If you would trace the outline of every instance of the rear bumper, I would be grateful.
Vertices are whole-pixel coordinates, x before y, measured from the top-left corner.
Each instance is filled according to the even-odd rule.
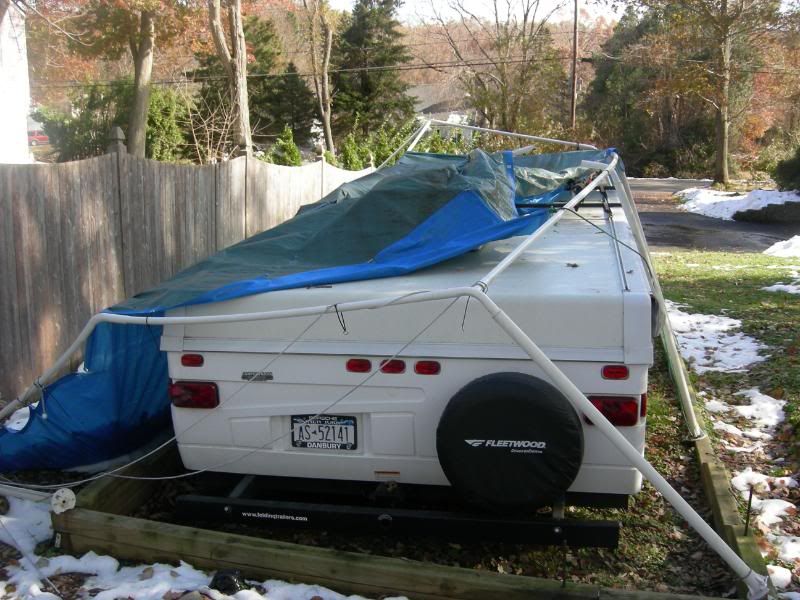
[[[623,466],[585,465],[579,472],[568,492],[633,495],[639,492],[642,486],[642,475],[635,467]]]

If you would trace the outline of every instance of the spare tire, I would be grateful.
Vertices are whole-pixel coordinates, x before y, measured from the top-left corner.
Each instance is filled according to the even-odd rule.
[[[580,418],[565,396],[549,383],[528,374],[509,372],[484,376],[466,385],[449,402],[442,415],[437,428],[437,450],[441,467],[454,489],[465,499],[499,511],[531,509],[551,504],[561,498],[574,480],[582,463],[584,446],[583,433]]]

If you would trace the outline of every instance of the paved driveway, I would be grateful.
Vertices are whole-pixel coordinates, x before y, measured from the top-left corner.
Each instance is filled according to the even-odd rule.
[[[629,183],[633,193],[640,196],[659,195],[667,194],[671,195],[684,189],[695,187],[706,187],[710,186],[712,182],[708,180],[682,179],[631,178],[630,178]]]
[[[633,189],[634,196],[646,237],[651,248],[676,248],[724,251],[761,252],[778,241],[786,240],[799,233],[797,224],[765,224],[724,220],[700,215],[680,210],[678,201],[666,193],[654,194],[652,190],[644,191]]]

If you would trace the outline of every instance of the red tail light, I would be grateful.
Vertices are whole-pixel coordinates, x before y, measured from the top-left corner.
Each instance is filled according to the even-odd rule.
[[[352,358],[347,361],[346,365],[346,369],[348,372],[361,373],[366,373],[371,371],[372,366],[370,360],[361,358]]]
[[[601,374],[603,379],[620,380],[628,379],[629,375],[629,368],[625,365],[606,365],[602,367]]]
[[[181,362],[182,366],[189,367],[201,367],[204,363],[204,359],[203,355],[197,354],[183,354],[181,357]]]
[[[644,418],[646,416],[647,412],[647,394],[645,393],[646,394],[642,394],[641,398],[640,407],[640,417]]]
[[[441,366],[439,362],[435,361],[425,360],[415,362],[414,369],[415,373],[422,375],[438,375],[441,371]]]
[[[404,360],[395,359],[390,360],[386,360],[382,361],[380,369],[382,373],[395,374],[400,374],[405,372],[406,366]]]
[[[616,426],[632,426],[637,424],[639,416],[639,404],[636,397],[622,396],[589,396],[588,398],[597,409],[608,419],[610,423]],[[592,424],[590,420],[586,418],[587,423]]]
[[[197,408],[210,409],[219,406],[219,394],[217,385],[212,382],[195,382],[179,381],[169,384],[169,394],[172,404],[177,407],[186,408]]]

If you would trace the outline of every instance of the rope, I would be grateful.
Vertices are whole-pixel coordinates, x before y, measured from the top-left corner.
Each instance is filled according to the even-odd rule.
[[[42,418],[46,421],[48,417],[46,407],[46,397],[45,390],[40,377],[37,377],[34,382],[34,386],[39,389],[41,395],[42,409]]]

